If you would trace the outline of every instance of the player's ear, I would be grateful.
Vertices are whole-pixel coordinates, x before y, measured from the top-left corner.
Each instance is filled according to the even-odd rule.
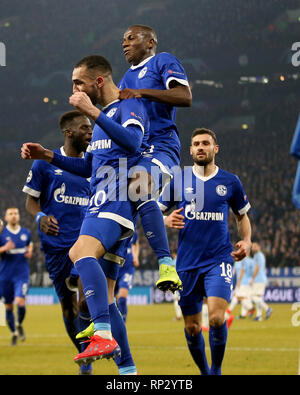
[[[215,153],[216,155],[219,151],[219,145],[215,145]]]
[[[97,87],[100,88],[104,85],[104,79],[103,77],[99,75],[96,79]]]
[[[148,41],[148,48],[151,49],[155,48],[155,46],[156,44],[154,39],[152,38],[151,37]]]

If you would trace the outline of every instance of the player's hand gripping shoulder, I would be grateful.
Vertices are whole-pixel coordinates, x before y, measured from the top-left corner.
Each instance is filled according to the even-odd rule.
[[[119,92],[119,99],[122,100],[134,98],[142,98],[142,94],[141,94],[140,90],[136,89],[125,88]]]
[[[185,218],[184,216],[180,214],[184,209],[183,206],[182,208],[175,210],[169,215],[166,218],[165,216],[164,222],[166,227],[176,229],[183,229],[185,224],[184,219]]]
[[[46,149],[41,145],[38,143],[27,142],[29,143],[24,143],[21,148],[21,157],[24,159],[39,159],[44,160],[50,162],[53,158],[53,152],[50,150]]]

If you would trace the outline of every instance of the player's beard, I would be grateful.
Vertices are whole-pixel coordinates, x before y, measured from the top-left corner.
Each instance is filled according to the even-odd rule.
[[[205,166],[209,164],[213,161],[214,156],[212,152],[209,152],[205,158],[203,159],[198,159],[196,154],[193,155],[193,159],[194,163],[195,163],[200,166]]]
[[[90,88],[85,91],[85,92],[89,97],[93,105],[96,105],[98,102],[98,95],[97,90],[93,87]]]
[[[88,95],[93,105],[96,105],[98,102],[97,98],[97,94],[93,92],[91,93],[88,94]]]

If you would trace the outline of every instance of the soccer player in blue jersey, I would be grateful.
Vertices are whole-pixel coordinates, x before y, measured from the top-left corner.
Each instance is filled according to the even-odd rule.
[[[44,253],[47,270],[53,283],[61,305],[65,327],[68,334],[78,351],[83,351],[79,341],[75,338],[78,331],[89,325],[89,321],[85,319],[88,312],[78,306],[76,289],[78,277],[74,271],[74,266],[68,255],[69,250],[77,239],[89,200],[90,187],[89,180],[72,174],[42,160],[35,160],[30,170],[23,191],[27,194],[26,201],[26,209],[36,220],[41,244],[41,248]],[[83,157],[87,147],[92,137],[92,126],[90,120],[84,115],[78,111],[70,111],[65,113],[60,117],[59,124],[60,129],[64,136],[64,145],[55,151],[67,157]],[[91,374],[91,365],[86,368],[82,366],[79,372],[81,374]],[[78,315],[79,307],[81,311]]]
[[[112,78],[112,69],[106,59],[101,56],[91,55],[78,62],[73,71],[73,94],[68,101],[78,110],[95,120],[92,140],[83,159],[64,157],[35,143],[23,143],[22,154],[23,159],[37,158],[43,159],[59,167],[64,168],[84,177],[91,177],[91,197],[89,206],[82,224],[79,237],[71,249],[69,255],[79,273],[88,306],[94,326],[94,332],[86,351],[75,356],[74,361],[78,363],[84,363],[105,357],[109,358],[119,356],[121,346],[123,365],[119,369],[120,374],[136,374],[136,369],[131,356],[128,343],[125,324],[114,302],[114,289],[120,263],[124,261],[126,254],[129,237],[133,235],[136,213],[132,204],[128,198],[128,170],[137,163],[141,153],[147,148],[148,130],[148,117],[144,107],[139,99],[119,101],[119,91]],[[118,330],[113,333],[112,319],[118,322]],[[95,104],[101,105],[101,111]],[[97,262],[101,257],[101,265]],[[118,344],[114,338],[118,336]]]
[[[120,90],[120,99],[125,100],[133,97],[142,99],[150,119],[149,150],[144,153],[143,159],[138,163],[146,169],[139,174],[143,186],[144,196],[135,202],[145,234],[150,245],[158,258],[160,277],[156,285],[162,290],[170,289],[174,291],[180,287],[177,273],[172,263],[172,259],[162,215],[156,201],[165,184],[169,182],[175,167],[180,164],[180,142],[175,122],[176,114],[176,107],[186,107],[191,106],[192,98],[187,76],[183,67],[177,58],[167,52],[156,54],[157,42],[157,36],[153,28],[143,25],[133,25],[126,30],[123,37],[123,50],[126,60],[131,66],[124,76],[119,84]],[[153,175],[154,167],[161,174],[155,182]]]
[[[264,254],[261,249],[261,245],[257,242],[253,242],[252,247],[253,257],[255,265],[253,274],[252,278],[250,282],[250,286],[252,287],[252,300],[255,304],[256,308],[256,316],[253,321],[262,321],[262,310],[265,310],[266,314],[265,318],[268,319],[271,315],[273,311],[264,301],[264,297],[265,289],[267,284],[266,267],[266,259]]]
[[[120,268],[115,288],[115,293],[118,307],[125,323],[127,319],[128,309],[127,305],[129,292],[132,287],[135,269],[139,266],[139,243],[138,238],[136,230],[130,241],[130,243],[127,249],[127,253],[124,265]]]
[[[11,345],[16,345],[18,338],[23,342],[25,339],[25,332],[22,324],[26,314],[26,296],[29,285],[29,277],[30,271],[28,261],[32,256],[33,252],[33,244],[31,240],[31,232],[27,229],[20,226],[20,220],[19,209],[15,207],[10,207],[6,209],[4,218],[7,224],[4,228],[0,238],[0,254],[3,256],[0,264],[0,297],[4,298],[6,313],[6,320],[9,328],[12,334]],[[14,305],[17,305],[17,323],[15,322]]]
[[[242,260],[251,249],[251,227],[247,212],[250,206],[240,181],[238,177],[219,168],[215,163],[215,157],[219,149],[214,131],[203,128],[198,128],[192,133],[190,152],[193,159],[194,165],[186,168],[180,173],[175,175],[169,186],[164,191],[159,201],[163,212],[176,204],[178,208],[165,218],[165,225],[179,230],[176,268],[183,284],[183,289],[180,293],[180,304],[184,318],[187,344],[193,358],[202,374],[221,374],[221,367],[225,351],[227,336],[227,327],[225,319],[225,313],[232,290],[232,267],[234,260]],[[209,318],[209,337],[212,363],[209,369],[206,357],[204,340],[201,330],[201,312],[204,295],[207,299]],[[241,240],[236,243],[234,252],[230,239],[228,224],[228,215],[230,207],[235,215],[237,226]]]

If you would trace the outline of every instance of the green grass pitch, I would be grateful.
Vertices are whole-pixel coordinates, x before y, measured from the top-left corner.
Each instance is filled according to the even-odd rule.
[[[234,320],[228,335],[228,340],[222,374],[227,375],[299,375],[300,337],[300,326],[291,323],[294,312],[291,304],[271,304],[274,312],[270,319],[259,322],[254,322],[249,319],[241,320]],[[10,333],[7,327],[0,327],[0,375],[78,375],[78,367],[72,360],[77,351],[66,334],[59,305],[45,306],[28,305],[24,325],[27,337],[26,342],[20,342],[14,347],[10,346]],[[172,304],[129,306],[128,320],[127,325],[132,352],[139,374],[144,375],[198,375],[199,373],[188,351],[185,341],[182,321],[174,321],[174,310]],[[118,371],[114,361],[100,360],[93,363],[95,375],[117,375]],[[208,333],[204,333],[207,355],[210,362],[210,354],[208,338]],[[238,315],[241,307],[237,306],[233,314]]]

